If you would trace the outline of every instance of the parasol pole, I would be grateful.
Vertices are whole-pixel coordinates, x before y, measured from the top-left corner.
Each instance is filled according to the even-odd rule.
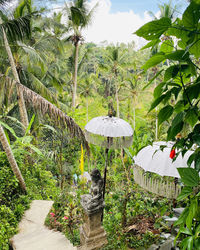
[[[105,164],[104,173],[104,177],[103,192],[103,200],[105,196],[106,179],[107,172],[108,158],[108,150],[110,149],[106,148],[105,151]]]
[[[106,148],[105,151],[105,162],[104,175],[103,190],[103,201],[105,197],[106,180],[107,171],[108,159],[108,152],[109,148]],[[102,212],[101,220],[103,223],[104,212],[104,208]],[[109,137],[107,139],[109,144]]]

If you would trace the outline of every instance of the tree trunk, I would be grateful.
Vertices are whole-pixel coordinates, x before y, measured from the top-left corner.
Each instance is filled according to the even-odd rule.
[[[86,97],[86,121],[88,124],[88,97]]]
[[[73,86],[72,101],[72,105],[73,109],[75,109],[76,103],[76,99],[77,83],[77,79],[78,63],[78,51],[79,47],[77,46],[79,46],[77,42],[75,45],[75,60],[74,69],[73,82]]]
[[[119,103],[118,90],[116,85],[116,97],[117,111],[117,116],[119,119]]]
[[[156,110],[156,124],[155,135],[155,139],[157,142],[158,138],[158,119],[157,115],[158,111],[157,110],[157,106],[155,110]],[[156,79],[155,82],[155,89],[157,85]]]
[[[133,109],[133,131],[135,131],[135,126],[136,122],[135,119],[136,121],[135,114],[135,106]]]
[[[3,148],[6,154],[11,167],[14,173],[14,174],[18,180],[20,185],[22,189],[22,190],[26,192],[26,186],[24,180],[20,171],[17,164],[11,149],[5,134],[2,126],[0,124],[0,140]]]
[[[21,120],[26,129],[27,128],[29,123],[28,121],[28,117],[26,109],[24,100],[23,93],[22,94],[18,87],[17,86],[17,90],[18,98],[19,108]],[[12,72],[16,81],[20,83],[19,77],[17,72],[13,56],[7,39],[6,34],[3,27],[2,26],[3,36],[5,46],[8,56],[11,66]],[[2,21],[0,18],[0,23],[1,25]]]

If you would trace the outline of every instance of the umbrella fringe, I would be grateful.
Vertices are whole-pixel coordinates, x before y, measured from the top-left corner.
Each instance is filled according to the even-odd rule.
[[[176,199],[177,197],[181,192],[181,187],[175,183],[170,181],[166,181],[162,179],[158,179],[151,177],[146,176],[144,173],[145,173],[143,169],[136,165],[134,165],[133,168],[134,178],[135,182],[139,185],[144,189],[157,195],[168,198],[169,199]]]

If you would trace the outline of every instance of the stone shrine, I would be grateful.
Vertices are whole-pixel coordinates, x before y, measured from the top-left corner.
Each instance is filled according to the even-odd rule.
[[[91,174],[92,182],[91,187],[90,194],[82,195],[81,198],[81,204],[83,208],[84,212],[84,224],[81,226],[80,231],[80,235],[81,247],[78,249],[85,250],[91,250],[98,249],[102,247],[107,244],[106,232],[105,232],[103,227],[102,224],[102,216],[104,207],[103,190],[103,180],[100,173],[98,169],[93,169],[92,173]]]

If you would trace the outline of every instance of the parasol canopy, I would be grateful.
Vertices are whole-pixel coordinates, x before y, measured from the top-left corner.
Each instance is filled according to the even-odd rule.
[[[129,123],[120,118],[107,116],[98,116],[100,117],[96,117],[89,121],[85,127],[85,132],[87,141],[93,144],[98,145],[102,147],[109,148],[115,148],[128,147],[132,145],[133,137],[133,131]]]
[[[162,141],[159,142],[154,142],[152,146],[150,145],[146,147],[139,151],[139,152],[134,158],[135,164],[139,166],[145,170],[151,172],[156,173],[162,176],[168,176],[180,178],[180,176],[177,170],[177,168],[188,167],[187,165],[187,161],[189,157],[193,152],[191,151],[187,151],[183,158],[180,153],[174,162],[169,156],[174,143],[170,142],[166,142]],[[163,149],[163,151],[160,150],[160,145],[166,145],[167,147]]]

